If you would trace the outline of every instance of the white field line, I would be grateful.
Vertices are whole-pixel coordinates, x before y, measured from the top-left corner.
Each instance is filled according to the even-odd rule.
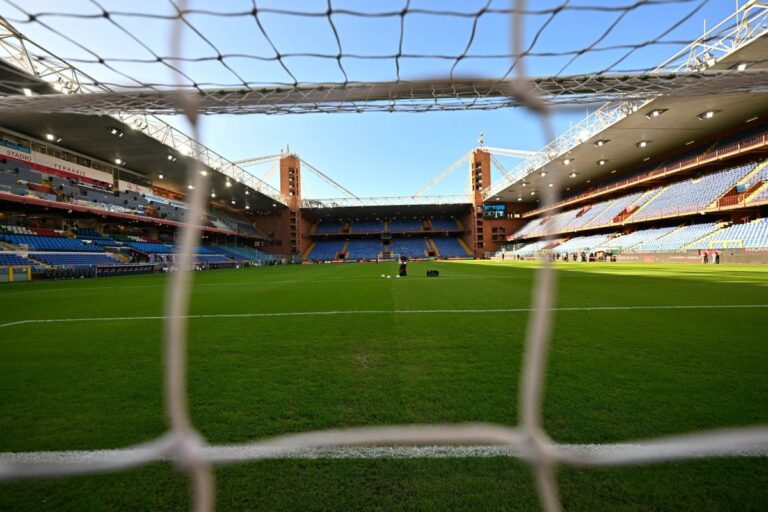
[[[243,318],[321,316],[368,315],[406,314],[452,314],[461,313],[468,314],[491,313],[523,313],[532,312],[534,308],[497,308],[493,309],[443,309],[401,310],[341,310],[319,311],[231,313],[188,315],[181,317],[188,319]],[[551,308],[550,311],[567,312],[612,311],[639,310],[715,309],[768,308],[768,304],[761,304],[737,305],[661,305],[639,306],[596,306]],[[23,324],[86,322],[121,321],[165,320],[167,316],[135,316],[131,317],[103,317],[36,319],[23,320],[4,324],[0,324],[0,328]]]
[[[268,285],[280,285],[291,284],[349,282],[354,281],[383,282],[378,275],[373,277],[347,278],[311,279],[307,280],[301,279],[294,279],[274,281],[241,281],[209,283],[196,282],[193,288],[204,287],[255,286]],[[50,288],[44,288],[32,290],[11,291],[0,293],[0,298],[13,296],[66,291],[116,290],[129,289],[166,288],[166,283],[157,283],[143,285],[109,286],[68,287]],[[525,279],[530,280],[531,276],[524,276],[458,275],[446,275],[440,277],[440,280],[450,279],[473,280],[516,280]],[[409,278],[407,282],[422,282],[431,283],[439,281],[432,279],[418,279]],[[398,269],[394,269],[391,275],[396,274]],[[744,281],[751,283],[753,281]]]
[[[181,317],[187,319],[247,318],[278,317],[327,316],[362,315],[434,314],[467,314],[528,313],[535,310],[532,308],[498,308],[494,309],[431,309],[409,310],[341,310],[319,311],[231,313],[187,315]],[[648,305],[626,306],[595,306],[550,308],[549,311],[564,312],[623,311],[668,310],[727,309],[745,309],[768,308],[768,304],[701,304],[699,305]],[[98,317],[38,319],[29,319],[0,324],[0,328],[26,324],[90,322],[165,320],[167,316]]]
[[[207,446],[203,448],[202,457],[212,462],[227,463],[238,461],[273,459],[413,459],[523,457],[523,453],[513,446],[495,445],[461,445],[349,447],[303,448],[274,449],[244,445]],[[0,452],[0,461],[5,465],[82,464],[106,464],[141,458],[146,455],[144,448],[126,448],[122,449],[56,451],[21,452]],[[563,444],[555,445],[557,451],[566,456],[603,458],[630,453],[640,454],[666,448],[666,443]],[[756,443],[752,445],[721,451],[720,456],[737,457],[768,457],[768,443]],[[153,460],[169,461],[173,458],[167,454],[152,456]]]

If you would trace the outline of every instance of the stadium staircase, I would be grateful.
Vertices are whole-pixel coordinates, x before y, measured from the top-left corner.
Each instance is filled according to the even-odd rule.
[[[315,242],[317,241],[312,241],[306,250],[303,255],[303,259],[307,259],[312,251],[315,247],[317,243]],[[316,228],[316,224],[313,228],[314,229]]]
[[[431,219],[425,219],[423,223],[423,230],[427,231],[431,231],[433,226],[432,225]]]
[[[343,246],[342,248],[336,256],[343,255],[343,258],[346,259],[348,255],[348,251],[349,241],[346,241]]]
[[[117,260],[121,263],[126,264],[130,263],[130,259],[131,259],[129,255],[121,253],[107,253],[111,256]]]
[[[431,239],[427,239],[426,244],[427,242],[427,251],[429,252],[433,252],[435,256],[436,257],[440,257],[440,253],[436,243]]]
[[[468,256],[472,256],[472,251],[462,238],[458,238],[457,240]],[[462,222],[457,219],[456,218],[456,222],[458,223]]]
[[[750,201],[754,200],[765,193],[768,193],[768,181],[761,184],[757,184],[759,185],[745,197],[745,201]]]
[[[645,208],[650,204],[668,188],[667,186],[662,186],[657,189],[648,191],[653,194],[649,196],[647,200],[630,214],[625,217],[622,221],[633,216],[637,214]]]
[[[687,244],[683,248],[684,251],[712,237],[730,225],[727,223],[723,223],[715,230]]]
[[[764,183],[761,179],[761,175],[768,164],[768,160],[759,164],[736,183],[732,188],[707,207],[722,207],[729,206],[748,201],[752,197],[763,188]]]
[[[636,200],[632,202],[626,207],[617,215],[613,218],[612,223],[614,224],[623,222],[624,220],[632,215],[652,198],[650,196],[654,195],[655,190],[648,190],[639,196]]]

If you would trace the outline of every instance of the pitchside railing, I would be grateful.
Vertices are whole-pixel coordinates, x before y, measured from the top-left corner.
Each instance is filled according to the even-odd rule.
[[[533,471],[541,504],[548,512],[561,509],[555,470],[562,465],[589,467],[629,466],[706,457],[731,456],[768,447],[768,426],[702,432],[615,445],[605,445],[606,450],[575,450],[551,441],[542,424],[544,387],[557,293],[556,273],[545,259],[537,272],[528,321],[520,383],[519,412],[516,427],[490,424],[405,425],[324,430],[275,437],[238,445],[210,445],[195,428],[190,417],[187,396],[187,321],[193,273],[186,271],[175,272],[169,280],[164,314],[166,434],[146,443],[111,451],[35,453],[34,458],[24,458],[24,454],[0,454],[0,480],[80,475],[119,470],[169,460],[190,477],[194,510],[212,511],[215,499],[214,466],[258,460],[301,456],[306,450],[373,445],[382,446],[492,444],[510,448],[509,454],[526,462]],[[552,9],[527,10],[522,0],[509,9],[492,9],[489,2],[477,12],[451,12],[398,6],[387,12],[334,11],[330,0],[326,12],[312,13],[282,9],[283,16],[326,18],[339,46],[331,60],[345,76],[342,42],[334,23],[334,16],[371,17],[394,17],[401,20],[400,51],[390,58],[397,64],[404,58],[402,21],[414,13],[438,17],[452,16],[473,19],[473,32],[465,51],[449,58],[455,63],[444,80],[425,82],[406,81],[398,74],[393,82],[365,84],[292,84],[258,90],[248,83],[238,83],[242,90],[227,95],[180,83],[162,87],[141,82],[138,93],[127,88],[78,94],[89,75],[77,74],[77,88],[54,73],[36,77],[59,84],[54,93],[2,97],[0,110],[72,111],[161,110],[184,114],[192,127],[192,140],[201,141],[201,112],[213,112],[212,102],[226,103],[228,111],[283,113],[358,111],[419,111],[524,106],[539,116],[546,140],[554,139],[548,116],[550,104],[605,100],[606,94],[633,98],[648,97],[683,87],[693,77],[698,84],[711,83],[710,94],[722,87],[718,79],[726,76],[731,84],[753,85],[756,74],[740,70],[710,76],[706,74],[670,76],[666,82],[644,80],[640,75],[628,75],[623,81],[601,80],[602,71],[589,79],[561,77],[540,81],[526,79],[526,59],[536,54],[534,47],[543,27],[526,48],[522,42],[525,15],[542,15],[549,22],[569,9],[568,1]],[[455,80],[454,67],[469,55],[479,18],[489,13],[510,15],[512,27],[512,53],[506,55],[512,64],[504,75],[490,80]],[[208,196],[208,178],[201,161],[195,159],[188,171],[192,186],[189,219],[200,219]],[[174,22],[171,55],[180,56],[182,26],[201,33],[189,18],[200,11],[187,10],[184,2],[177,2],[169,19]],[[191,268],[201,229],[197,223],[187,223],[182,227],[179,268]],[[706,2],[686,1],[694,6],[657,38],[625,47],[629,53],[654,44],[668,44],[661,39],[673,28],[694,16]],[[256,26],[269,40],[277,61],[290,75],[290,67],[267,34],[256,2],[250,11],[225,14],[253,18]],[[621,16],[644,4],[686,3],[682,0],[641,0],[632,4],[582,8],[615,12]],[[21,5],[9,2],[18,12],[16,23],[45,25],[50,13],[27,13]],[[541,196],[545,207],[557,201],[557,182]],[[170,67],[181,66],[187,59],[157,56],[156,61]],[[592,46],[572,53],[574,59],[595,47],[616,26],[615,22]],[[227,73],[237,74],[228,66],[227,55],[218,51],[216,59]],[[118,28],[120,15],[143,16],[136,13],[105,13]],[[96,63],[116,67],[115,63],[88,50]],[[578,90],[572,101],[564,96]]]

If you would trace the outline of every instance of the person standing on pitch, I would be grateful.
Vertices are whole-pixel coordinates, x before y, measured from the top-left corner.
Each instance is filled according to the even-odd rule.
[[[407,276],[407,263],[408,259],[407,256],[401,256],[400,260],[399,275],[400,277],[404,277]]]

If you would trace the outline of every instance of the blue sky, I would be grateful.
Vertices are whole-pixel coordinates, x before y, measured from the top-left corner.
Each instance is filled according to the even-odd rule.
[[[286,146],[360,196],[407,195],[413,193],[475,145],[481,130],[488,145],[536,151],[546,143],[536,118],[520,108],[485,112],[318,114],[295,116],[205,116],[203,143],[232,160],[278,152]],[[566,9],[547,23],[548,15],[527,15],[524,26],[525,47],[530,45],[537,31],[546,24],[532,51],[539,53],[574,51],[596,44],[597,48],[655,40],[679,20],[698,8],[692,17],[662,38],[671,44],[647,45],[616,65],[627,50],[608,50],[585,53],[569,65],[572,56],[533,56],[526,60],[527,74],[544,76],[610,71],[651,69],[684,46],[677,41],[690,41],[734,11],[735,0],[654,0],[630,12]],[[96,57],[152,59],[154,54],[168,57],[170,21],[115,14],[112,19],[139,39],[147,49],[104,18],[86,19],[44,15],[39,23],[15,23],[20,32],[97,78],[121,86],[136,84],[94,62]],[[245,82],[278,83],[293,81],[277,61],[264,61],[228,55],[232,53],[273,57],[274,53],[251,16],[190,15],[187,20],[210,40],[210,45],[187,27],[184,33],[184,57],[210,57],[222,52],[233,73],[216,61],[181,64],[185,72],[196,81],[237,86],[242,78]],[[473,27],[473,18],[409,14],[404,21],[403,53],[459,55],[464,51]],[[262,14],[259,19],[280,53],[305,52],[336,54],[339,49],[327,18]],[[332,17],[345,54],[388,55],[398,53],[400,17],[369,18],[337,14]],[[101,10],[165,14],[174,12],[173,3],[163,0],[105,1],[75,0],[25,0],[18,5],[29,12],[98,14]],[[486,13],[478,21],[469,55],[502,55],[510,53],[510,16]],[[343,76],[335,59],[295,57],[283,61],[299,81],[343,81]],[[360,59],[345,57],[340,61],[350,80],[367,81],[392,80],[397,76],[394,59]],[[402,79],[447,76],[453,64],[451,60],[404,58],[399,62]],[[116,69],[142,82],[171,84],[178,80],[164,64],[115,62]],[[467,58],[456,65],[456,76],[499,77],[509,68],[509,58]],[[466,0],[411,0],[410,7],[475,12],[487,4],[498,9],[510,7],[510,1]],[[406,1],[332,0],[333,8],[372,12],[401,10]],[[250,11],[251,0],[190,1],[190,7],[221,12]],[[327,0],[257,1],[258,7],[280,7],[309,12],[325,12]],[[463,167],[429,192],[435,194],[463,193],[467,181]],[[341,194],[305,172],[305,196],[336,197]],[[585,116],[586,108],[557,112],[552,119],[559,133]],[[572,0],[567,7],[597,6],[609,9],[631,4],[635,0]],[[0,13],[12,21],[25,19],[24,14],[4,0],[0,0]],[[528,0],[528,9],[544,9],[563,4],[562,0]],[[266,173],[270,166],[251,168],[255,175]],[[173,125],[186,126],[181,118],[167,118]],[[613,22],[616,26],[603,40],[597,41]],[[503,161],[509,169],[517,163],[510,159]]]

